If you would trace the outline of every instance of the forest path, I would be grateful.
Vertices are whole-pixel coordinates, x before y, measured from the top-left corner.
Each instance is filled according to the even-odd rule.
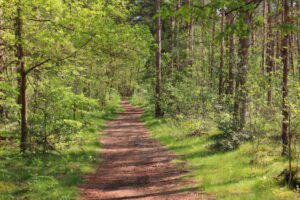
[[[151,138],[147,130],[140,120],[143,110],[132,107],[126,100],[121,102],[126,111],[121,113],[118,118],[108,122],[107,127],[103,132],[101,138],[101,163],[95,174],[86,175],[83,186],[80,187],[82,200],[95,200],[97,199],[106,200],[141,199],[146,200],[161,200],[165,199],[180,200],[193,200],[197,199],[208,200],[215,199],[207,194],[197,191],[197,187],[194,187],[191,181],[183,180],[182,177],[187,171],[177,167],[171,162],[176,156],[169,151],[157,141]]]

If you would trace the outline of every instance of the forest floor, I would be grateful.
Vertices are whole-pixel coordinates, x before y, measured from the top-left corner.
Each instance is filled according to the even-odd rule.
[[[179,157],[169,151],[166,147],[162,146],[158,140],[152,139],[148,131],[140,120],[143,110],[131,106],[126,100],[122,102],[125,111],[115,119],[109,122],[106,129],[102,132],[101,141],[101,160],[99,168],[95,172],[84,177],[84,182],[81,186],[81,199],[85,200],[92,199],[120,200],[123,199],[145,199],[149,200],[166,199],[178,199],[185,200],[201,199],[206,200],[215,199],[214,196],[201,191],[187,176],[188,172],[183,162],[177,163],[173,161]]]
[[[37,148],[22,155],[20,154],[18,142],[19,138],[16,124],[8,124],[4,127],[0,127],[0,200],[23,200],[27,199],[34,200],[69,200],[78,199],[79,195],[79,187],[82,183],[82,177],[86,174],[93,173],[98,165],[100,158],[99,153],[100,149],[99,138],[99,131],[103,130],[107,121],[115,118],[117,113],[121,112],[122,108],[119,105],[119,99],[111,100],[101,111],[97,110],[90,115],[85,115],[85,119],[77,119],[85,125],[76,133],[72,133],[67,139],[62,139],[60,143],[56,143],[54,151],[42,152],[42,149]]]
[[[265,140],[260,144],[258,153],[254,154],[257,149],[257,142],[247,142],[235,150],[227,152],[214,151],[209,148],[213,141],[213,137],[220,132],[210,123],[208,129],[200,135],[192,135],[184,128],[191,120],[178,122],[171,121],[167,118],[155,118],[152,112],[153,108],[145,106],[132,100],[133,105],[138,105],[143,107],[147,111],[142,115],[142,120],[149,131],[150,129],[151,137],[158,140],[171,151],[178,155],[186,164],[191,171],[189,175],[196,183],[200,190],[216,195],[217,199],[228,200],[300,200],[300,195],[299,191],[291,190],[283,185],[278,175],[287,167],[287,158],[280,156],[281,150],[280,145],[269,140]],[[257,158],[254,163],[255,156]]]

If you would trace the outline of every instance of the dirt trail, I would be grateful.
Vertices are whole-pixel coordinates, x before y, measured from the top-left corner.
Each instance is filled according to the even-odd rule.
[[[95,174],[86,175],[84,183],[81,187],[81,199],[84,200],[123,200],[127,199],[160,200],[168,199],[177,200],[190,200],[199,199],[208,200],[215,199],[211,196],[200,192],[196,192],[197,188],[187,181],[181,178],[187,171],[179,168],[170,162],[176,157],[157,141],[150,138],[148,131],[140,120],[143,110],[132,107],[127,101],[123,101],[122,104],[126,110],[116,119],[108,122],[107,127],[103,132],[101,139],[101,156],[102,160],[100,165]]]

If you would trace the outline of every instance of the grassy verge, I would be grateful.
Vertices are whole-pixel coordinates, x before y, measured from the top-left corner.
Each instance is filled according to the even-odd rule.
[[[63,144],[57,151],[45,154],[39,153],[28,153],[25,155],[20,155],[16,141],[10,141],[0,144],[0,200],[20,199],[41,200],[53,200],[57,199],[62,200],[76,199],[79,195],[78,186],[82,181],[81,176],[87,173],[92,173],[95,169],[100,159],[99,152],[100,147],[99,138],[99,130],[104,127],[105,121],[114,117],[116,112],[120,111],[120,107],[116,109],[116,105],[111,105],[103,112],[93,118],[89,119],[91,126],[74,135],[71,140],[67,144]]]
[[[200,188],[217,195],[219,199],[234,200],[271,200],[288,199],[293,200],[300,199],[300,194],[279,185],[275,179],[278,174],[284,169],[287,162],[280,156],[280,150],[273,147],[276,146],[269,145],[262,147],[265,156],[261,156],[261,163],[256,165],[250,164],[252,159],[253,144],[249,143],[243,145],[237,150],[225,153],[219,152],[212,152],[207,147],[210,142],[210,134],[199,137],[189,137],[182,133],[184,132],[163,119],[155,119],[151,113],[146,112],[143,117],[143,121],[150,130],[154,138],[160,141],[170,149],[178,154],[182,159],[186,161],[188,165],[193,171],[190,175],[198,183]]]

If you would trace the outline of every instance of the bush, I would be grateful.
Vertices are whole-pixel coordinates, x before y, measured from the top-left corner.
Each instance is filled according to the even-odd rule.
[[[46,80],[42,86],[40,86],[40,90],[34,101],[34,103],[31,108],[32,112],[29,116],[29,135],[32,150],[39,151],[41,150],[45,152],[49,150],[54,150],[57,143],[69,141],[71,136],[81,131],[85,127],[90,125],[83,119],[90,117],[94,110],[99,109],[97,101],[93,99],[86,97],[82,94],[76,94],[71,91],[71,88],[57,85],[50,84]]]
[[[228,113],[223,113],[219,116],[220,120],[218,124],[218,127],[222,133],[212,136],[213,142],[210,146],[211,149],[219,151],[230,151],[236,149],[244,142],[250,139],[248,132],[241,130],[243,131],[235,131],[232,119],[232,115]]]

